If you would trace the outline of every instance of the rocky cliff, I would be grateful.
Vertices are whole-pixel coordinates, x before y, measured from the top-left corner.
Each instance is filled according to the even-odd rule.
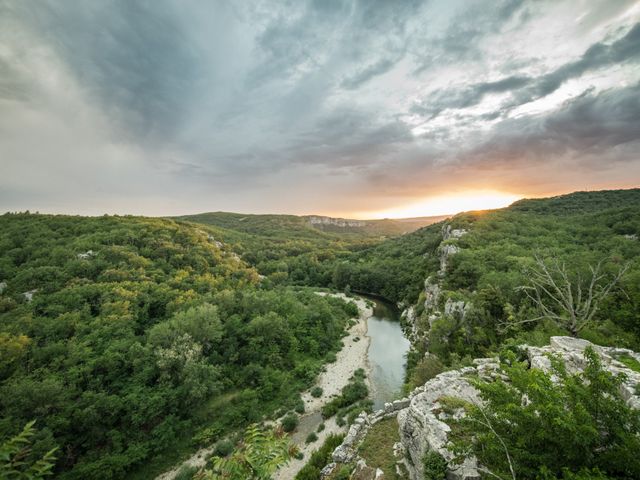
[[[424,478],[422,460],[426,452],[433,451],[440,453],[446,460],[451,460],[452,455],[447,448],[449,428],[440,400],[444,398],[456,398],[473,403],[481,402],[479,393],[468,380],[472,375],[489,380],[501,376],[498,358],[475,359],[473,366],[442,373],[416,389],[406,398],[385,405],[384,409],[369,415],[363,413],[356,419],[343,443],[333,453],[333,463],[326,467],[325,472],[327,477],[342,464],[349,463],[357,466],[358,478],[369,479],[384,479],[382,472],[378,469],[369,468],[358,455],[358,448],[372,426],[385,418],[397,417],[400,441],[393,447],[398,472],[407,472],[410,480],[420,480]],[[624,373],[627,379],[621,386],[621,395],[632,408],[640,408],[640,373],[634,371],[616,359],[625,354],[640,362],[640,354],[626,349],[596,346],[587,341],[570,337],[552,337],[549,345],[544,347],[533,347],[525,345],[521,347],[526,354],[530,367],[548,371],[551,367],[549,355],[556,355],[562,359],[569,373],[581,372],[585,368],[584,349],[590,345],[599,354],[604,368],[613,374]],[[476,458],[470,457],[460,465],[449,465],[447,480],[480,480]]]
[[[329,225],[341,227],[365,227],[368,223],[364,221],[322,216],[309,216],[308,218],[310,225]]]

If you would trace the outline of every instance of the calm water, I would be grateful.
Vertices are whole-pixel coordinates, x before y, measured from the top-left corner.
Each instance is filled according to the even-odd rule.
[[[382,408],[384,403],[399,398],[404,379],[406,363],[406,355],[411,344],[402,333],[397,311],[380,301],[376,301],[376,305],[372,316],[368,320],[368,336],[372,339],[368,351],[368,359],[372,369],[371,378],[372,392],[371,396],[374,403],[374,411]]]

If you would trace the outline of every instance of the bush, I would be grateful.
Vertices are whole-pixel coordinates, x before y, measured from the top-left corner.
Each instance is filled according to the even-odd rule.
[[[306,438],[305,443],[310,443],[314,442],[318,440],[318,437],[316,433],[315,432],[311,432]]]
[[[299,421],[298,416],[294,414],[288,414],[282,419],[281,424],[284,431],[288,433],[293,431],[297,428]]]
[[[234,444],[229,440],[222,440],[217,442],[214,449],[214,455],[221,457],[225,457],[229,455],[233,452],[234,448]]]
[[[444,367],[436,355],[431,354],[420,360],[411,373],[411,378],[410,380],[411,386],[415,387],[420,386],[444,371]]]
[[[321,471],[331,460],[332,453],[342,442],[344,435],[330,435],[319,449],[313,452],[307,464],[301,469],[295,477],[295,480],[319,480]]]
[[[301,414],[303,414],[305,411],[305,406],[303,401],[302,400],[296,404],[294,409],[296,413]]]
[[[190,466],[182,466],[174,478],[174,480],[192,480],[194,476],[197,472],[198,468]]]
[[[318,426],[317,431],[318,433],[323,431],[325,429],[325,425],[326,424],[322,423]]]
[[[310,393],[312,397],[317,398],[321,397],[323,393],[323,389],[321,387],[317,386],[316,386],[312,388]]]
[[[447,471],[447,462],[441,454],[431,449],[430,451],[426,452],[423,458],[424,476],[425,480],[445,480]]]
[[[343,388],[339,397],[335,398],[323,406],[321,410],[323,418],[329,418],[337,413],[340,409],[351,406],[361,400],[364,400],[368,395],[368,389],[365,383],[364,384],[365,373],[363,369],[359,369],[355,371],[349,383]]]

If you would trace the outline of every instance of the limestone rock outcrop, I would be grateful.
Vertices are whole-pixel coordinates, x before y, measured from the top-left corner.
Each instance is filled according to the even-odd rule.
[[[443,398],[455,398],[478,405],[481,401],[478,392],[467,379],[472,375],[489,380],[504,377],[496,357],[474,359],[473,366],[442,373],[417,388],[406,398],[385,405],[384,409],[369,415],[361,414],[353,425],[343,443],[333,453],[334,469],[341,463],[355,463],[359,461],[357,453],[359,445],[365,438],[369,428],[381,419],[397,416],[400,440],[394,447],[394,452],[409,473],[410,480],[420,480],[424,478],[422,461],[427,451],[436,451],[449,461],[453,458],[447,447],[450,428],[446,422],[450,415],[456,418],[465,414],[462,409],[447,414],[441,403]],[[584,349],[590,346],[599,354],[604,368],[613,374],[624,373],[627,379],[621,386],[621,395],[631,407],[640,409],[640,373],[632,370],[618,359],[624,356],[640,361],[640,354],[627,349],[596,346],[585,340],[559,336],[552,337],[548,346],[542,347],[521,346],[529,361],[531,367],[548,371],[551,367],[548,355],[555,355],[563,361],[569,373],[577,373],[583,371],[586,365]],[[479,480],[478,466],[475,457],[469,457],[461,465],[451,465],[447,475],[447,480]]]
[[[329,225],[341,227],[364,227],[368,224],[366,221],[354,220],[349,219],[337,218],[322,216],[310,216],[308,217],[310,225]]]

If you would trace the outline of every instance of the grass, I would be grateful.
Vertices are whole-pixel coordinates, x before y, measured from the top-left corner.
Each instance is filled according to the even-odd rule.
[[[366,462],[369,467],[376,468],[380,468],[384,473],[385,480],[402,480],[395,471],[396,460],[393,454],[393,445],[399,441],[399,427],[396,417],[383,420],[371,427],[359,449],[359,454]]]
[[[627,354],[622,354],[624,355],[621,355],[616,359],[625,365],[632,370],[636,372],[640,373],[640,362],[639,362],[634,358]]]

